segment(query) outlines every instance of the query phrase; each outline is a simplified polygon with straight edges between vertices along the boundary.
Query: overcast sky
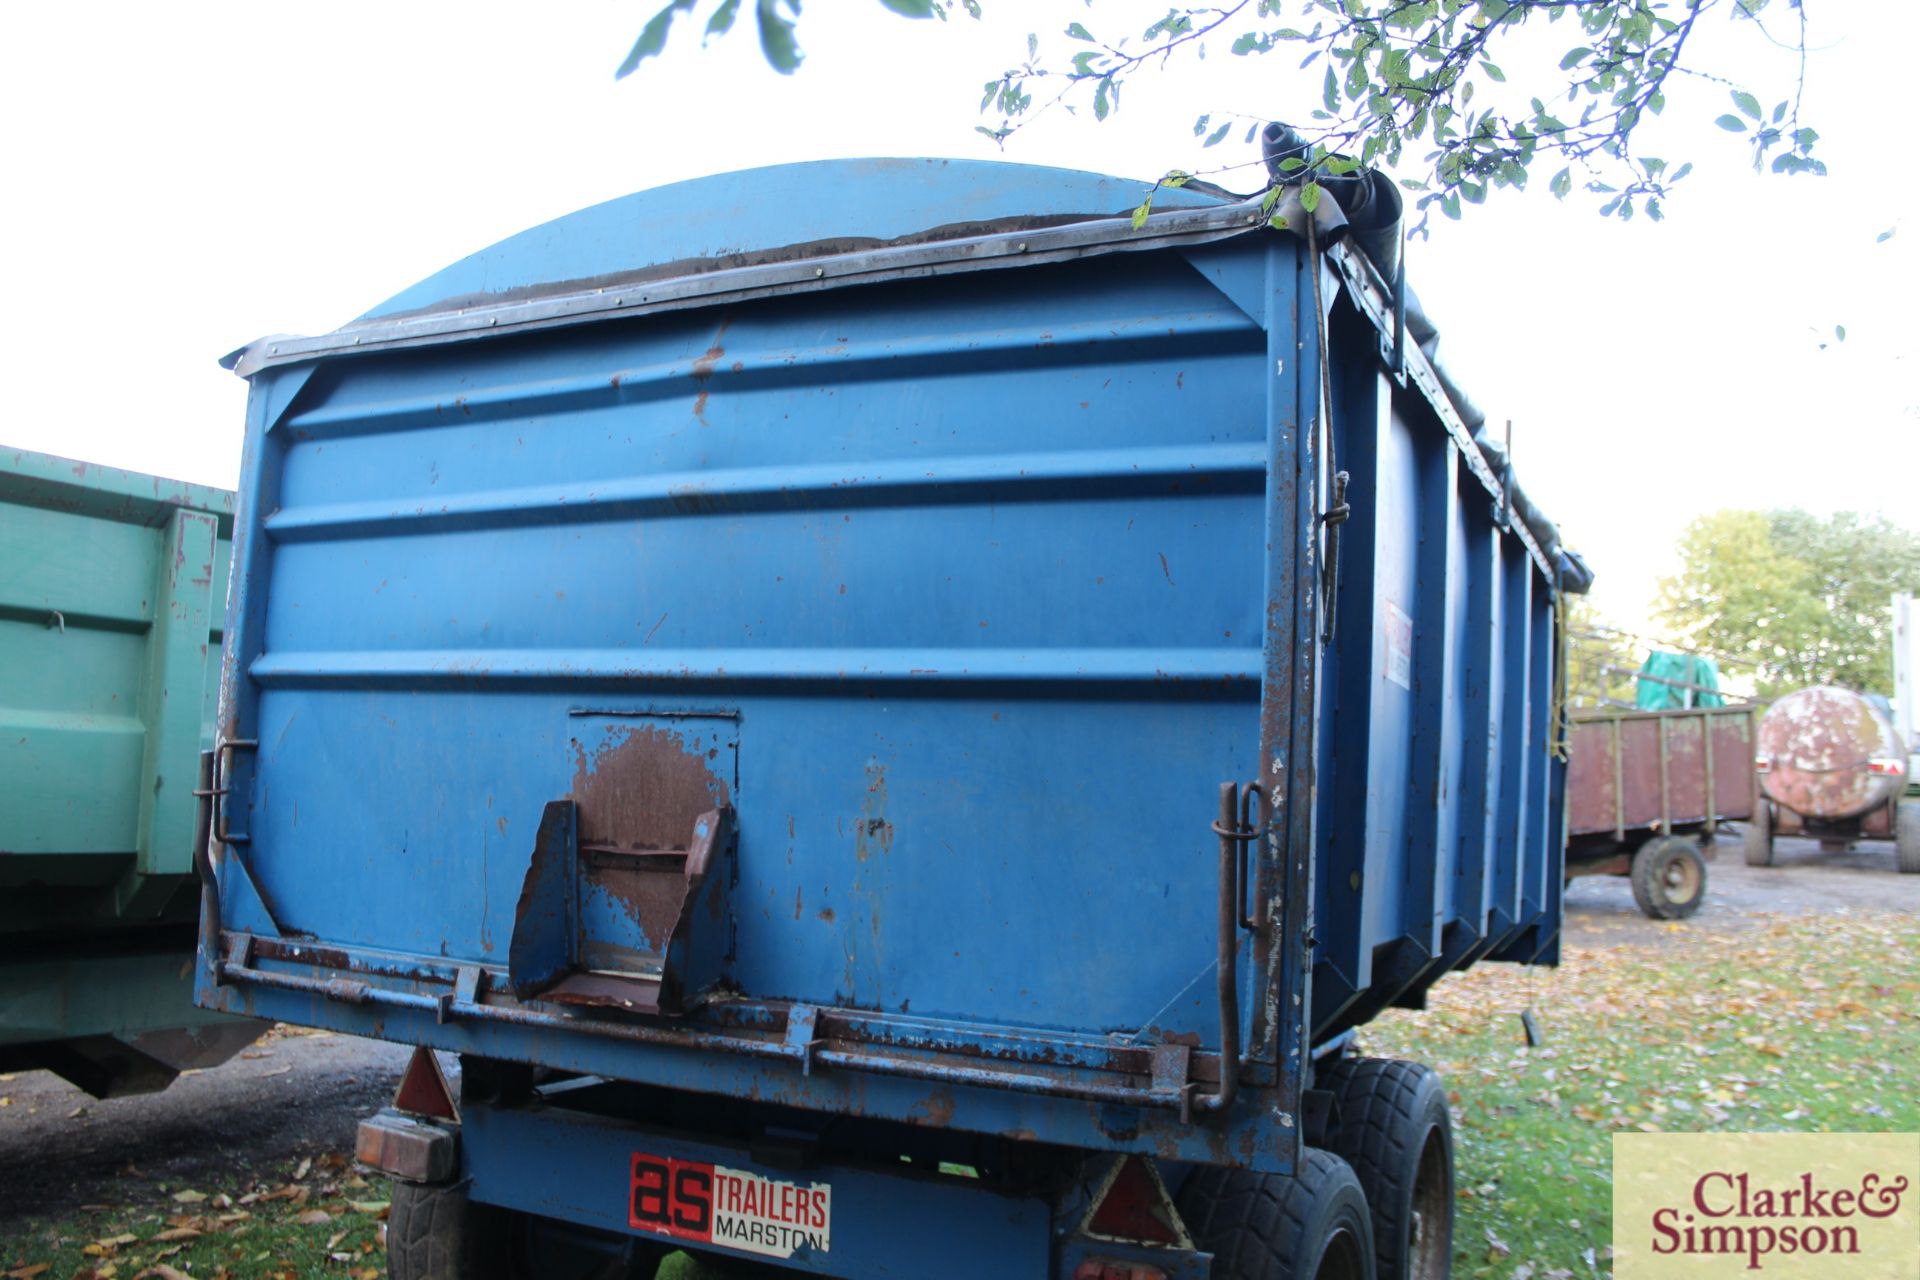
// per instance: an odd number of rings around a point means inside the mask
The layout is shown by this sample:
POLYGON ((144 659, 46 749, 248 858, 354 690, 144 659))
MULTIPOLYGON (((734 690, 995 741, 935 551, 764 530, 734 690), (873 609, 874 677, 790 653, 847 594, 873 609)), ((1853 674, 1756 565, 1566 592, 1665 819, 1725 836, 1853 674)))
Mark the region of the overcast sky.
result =
MULTIPOLYGON (((703 52, 686 29, 666 59, 619 83, 611 72, 657 3, 253 3, 14 5, 0 13, 0 103, 8 377, 0 443, 231 487, 237 479, 245 384, 215 366, 217 356, 267 332, 325 332, 456 258, 531 225, 605 199, 684 178, 790 160, 861 155, 997 156, 975 129, 981 84, 1022 54, 1028 30, 1146 25, 1166 3, 985 0, 988 22, 891 20, 873 0, 808 5, 801 73, 780 78, 761 63, 749 25, 703 52)), ((1741 141, 1710 123, 1731 104, 1717 84, 1683 86, 1647 139, 1648 151, 1697 164, 1662 225, 1602 221, 1589 203, 1504 195, 1411 248, 1413 282, 1448 335, 1443 350, 1493 420, 1512 419, 1520 477, 1600 573, 1595 601, 1619 623, 1643 629, 1653 588, 1687 519, 1725 505, 1877 510, 1919 528, 1920 394, 1914 389, 1916 228, 1902 217, 1915 192, 1904 75, 1889 73, 1887 52, 1914 37, 1913 6, 1898 0, 1813 0, 1807 115, 1833 174, 1824 180, 1759 178, 1746 166, 1741 141)), ((1288 57, 1232 59, 1221 42, 1207 57, 1141 76, 1109 121, 1055 110, 1009 144, 1003 158, 1141 176, 1251 161, 1240 140, 1201 152, 1190 128, 1199 111, 1303 119, 1319 85, 1288 57)), ((1694 47, 1728 64, 1770 104, 1792 86, 1793 62, 1718 18, 1694 47)), ((1550 59, 1575 38, 1562 27, 1540 36, 1550 59)), ((1258 180, 1243 168, 1217 180, 1250 189, 1258 180)))

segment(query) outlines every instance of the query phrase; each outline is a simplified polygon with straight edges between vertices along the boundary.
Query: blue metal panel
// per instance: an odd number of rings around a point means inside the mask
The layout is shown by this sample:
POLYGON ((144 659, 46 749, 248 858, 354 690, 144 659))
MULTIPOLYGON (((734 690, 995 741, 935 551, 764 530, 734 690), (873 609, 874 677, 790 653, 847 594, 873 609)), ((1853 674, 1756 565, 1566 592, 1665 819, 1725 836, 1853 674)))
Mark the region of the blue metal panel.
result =
MULTIPOLYGON (((1551 592, 1522 534, 1497 528, 1491 483, 1422 397, 1379 372, 1372 325, 1330 295, 1329 421, 1322 423, 1313 259, 1302 239, 1234 229, 1142 253, 1119 238, 1086 258, 958 275, 920 261, 898 280, 355 353, 255 372, 222 730, 228 752, 222 958, 203 957, 201 999, 284 1018, 681 1089, 1012 1137, 1286 1171, 1293 1166, 1306 1047, 1484 954, 1541 954, 1558 927, 1548 695, 1554 658, 1551 592), (1250 921, 1223 942, 1237 969, 1245 1100, 1219 1119, 1187 1112, 1227 1075, 1216 987, 1220 784, 1256 779, 1273 819, 1242 856, 1250 921), (701 807, 723 813, 729 840, 684 921, 659 913, 701 807), (1321 474, 1351 476, 1333 618, 1319 616, 1329 540, 1321 474), (641 979, 686 993, 685 1016, 656 1018, 630 996, 641 979), (633 751, 603 750, 618 725, 642 725, 633 751), (693 755, 706 771, 688 792, 673 778, 693 755), (534 856, 543 821, 562 876, 534 856), (1307 1000, 1309 896, 1319 949, 1307 1000)), ((887 164, 787 168, 646 193, 531 231, 433 277, 374 314, 594 280, 647 280, 730 246, 788 262, 959 226, 1042 227, 1129 205, 1109 179, 1005 166, 887 164)), ((1183 190, 1176 206, 1230 208, 1218 196, 1183 190)))
MULTIPOLYGON (((805 1240, 782 1262, 798 1272, 866 1278, 903 1277, 962 1280, 989 1274, 1050 1275, 1052 1207, 1045 1199, 1004 1194, 975 1179, 949 1174, 842 1166, 794 1171, 764 1167, 747 1150, 650 1130, 557 1107, 504 1110, 479 1106, 463 1115, 465 1166, 473 1198, 584 1226, 639 1235, 629 1224, 631 1167, 634 1155, 720 1167, 774 1182, 826 1189, 826 1231, 811 1230, 814 1206, 807 1205, 808 1230, 795 1229, 805 1240), (824 1238, 825 1248, 809 1247, 824 1238)), ((750 1260, 765 1254, 726 1246, 718 1238, 700 1247, 750 1260)))

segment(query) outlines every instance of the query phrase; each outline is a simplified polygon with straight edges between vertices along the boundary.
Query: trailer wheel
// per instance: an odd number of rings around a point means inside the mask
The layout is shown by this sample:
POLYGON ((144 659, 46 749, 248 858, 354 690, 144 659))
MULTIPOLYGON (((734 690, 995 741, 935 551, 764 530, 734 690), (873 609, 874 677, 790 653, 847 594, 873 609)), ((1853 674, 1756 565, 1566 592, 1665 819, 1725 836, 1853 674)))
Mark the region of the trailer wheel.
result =
POLYGON ((1705 861, 1695 841, 1685 836, 1664 836, 1648 841, 1633 856, 1630 875, 1633 894, 1638 907, 1650 918, 1662 920, 1684 919, 1695 913, 1704 899, 1707 885, 1707 873, 1705 861))
POLYGON ((1214 1255, 1213 1280, 1376 1280, 1370 1214, 1362 1188, 1348 1163, 1331 1153, 1302 1146, 1298 1173, 1292 1177, 1211 1166, 1196 1169, 1180 1192, 1176 1206, 1198 1248, 1214 1255))
POLYGON ((1920 874, 1920 802, 1899 802, 1896 808, 1896 854, 1898 871, 1904 874, 1920 874))
POLYGON ((1453 1157, 1450 1118, 1441 1077, 1423 1064, 1390 1059, 1343 1058, 1322 1069, 1318 1084, 1337 1095, 1339 1120, 1330 1148, 1350 1164, 1365 1194, 1372 1215, 1379 1280, 1444 1280, 1450 1273, 1454 1203, 1453 1157))
POLYGON ((652 1241, 598 1232, 519 1212, 472 1202, 462 1184, 431 1186, 394 1181, 387 1235, 389 1280, 652 1280, 668 1249, 652 1241))
POLYGON ((510 1280, 505 1263, 508 1239, 508 1217, 497 1209, 472 1202, 461 1185, 426 1185, 394 1180, 387 1230, 388 1273, 392 1280, 510 1280))
POLYGON ((1755 811, 1744 832, 1744 850, 1746 864, 1751 867, 1770 867, 1774 860, 1774 841, 1771 806, 1763 800, 1755 806, 1755 811))

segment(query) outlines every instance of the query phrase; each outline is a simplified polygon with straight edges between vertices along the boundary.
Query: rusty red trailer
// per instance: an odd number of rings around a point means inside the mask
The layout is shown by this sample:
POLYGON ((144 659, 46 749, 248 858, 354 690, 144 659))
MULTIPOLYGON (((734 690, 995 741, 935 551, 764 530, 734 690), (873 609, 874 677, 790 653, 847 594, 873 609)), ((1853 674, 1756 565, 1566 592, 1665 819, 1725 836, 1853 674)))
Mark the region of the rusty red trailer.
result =
POLYGON ((1576 713, 1569 727, 1567 875, 1630 875, 1637 904, 1653 919, 1678 919, 1691 915, 1703 901, 1707 882, 1706 853, 1721 822, 1750 822, 1760 803, 1754 768, 1754 719, 1751 705, 1654 711, 1576 713))

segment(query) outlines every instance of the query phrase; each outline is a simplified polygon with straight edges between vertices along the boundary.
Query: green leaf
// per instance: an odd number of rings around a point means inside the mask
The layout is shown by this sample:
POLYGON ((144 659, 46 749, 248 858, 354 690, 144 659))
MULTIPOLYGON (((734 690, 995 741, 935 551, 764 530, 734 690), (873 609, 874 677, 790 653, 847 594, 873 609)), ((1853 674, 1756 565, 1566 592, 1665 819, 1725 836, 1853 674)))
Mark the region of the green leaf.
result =
POLYGON ((1148 195, 1134 210, 1131 217, 1131 225, 1134 230, 1139 230, 1144 224, 1151 212, 1153 196, 1150 191, 1148 195))
POLYGON ((1896 233, 1897 228, 1891 228, 1878 234, 1875 239, 1875 243, 1883 243, 1893 238, 1896 233))
POLYGON ((1094 43, 1095 38, 1091 34, 1080 22, 1074 22, 1066 28, 1065 34, 1075 39, 1094 43))
POLYGON ((615 72, 615 79, 624 78, 633 72, 643 60, 661 53, 673 22, 680 13, 692 11, 695 0, 672 0, 648 21, 626 57, 615 72))
POLYGON ((1208 137, 1203 144, 1204 147, 1213 147, 1222 141, 1232 126, 1232 122, 1221 123, 1208 137))
POLYGON ((1789 104, 1788 102, 1783 101, 1775 105, 1772 114, 1772 122, 1776 124, 1780 123, 1784 120, 1789 104))
POLYGON ((1836 325, 1834 329, 1835 339, 1843 343, 1846 339, 1847 333, 1844 325, 1836 325))
POLYGON ((1738 90, 1733 90, 1730 95, 1737 108, 1743 113, 1756 121, 1760 121, 1763 117, 1762 109, 1756 97, 1750 93, 1738 90))
POLYGON ((1810 148, 1819 136, 1813 128, 1800 128, 1795 131, 1793 138, 1795 146, 1803 150, 1810 148))
POLYGON ((933 0, 879 0, 882 5, 893 12, 905 17, 914 18, 927 18, 933 16, 934 10, 933 0))
POLYGON ((1299 196, 1302 208, 1309 213, 1313 213, 1317 208, 1322 194, 1322 190, 1317 183, 1309 181, 1301 186, 1299 196))
POLYGON ((1326 71, 1323 87, 1323 99, 1325 108, 1329 113, 1338 110, 1339 80, 1335 68, 1330 64, 1326 71))
POLYGON ((1667 180, 1668 183, 1675 183, 1685 178, 1691 171, 1692 167, 1691 162, 1684 162, 1667 180))
POLYGON ((742 0, 723 0, 708 21, 703 37, 703 41, 726 34, 733 25, 742 0))
POLYGON ((1080 78, 1090 78, 1098 73, 1094 70, 1094 65, 1102 56, 1099 51, 1083 51, 1074 55, 1072 62, 1073 74, 1080 78))
POLYGON ((1202 136, 1206 131, 1211 118, 1210 112, 1198 117, 1193 128, 1193 134, 1196 138, 1202 136))
POLYGON ((1550 191, 1557 198, 1563 198, 1570 193, 1572 186, 1570 168, 1562 168, 1553 178, 1550 183, 1550 191))
POLYGON ((1102 79, 1096 89, 1093 101, 1093 108, 1097 120, 1104 120, 1110 112, 1109 94, 1112 81, 1110 76, 1102 79))
POLYGON ((1283 215, 1277 214, 1273 214, 1268 221, 1268 226, 1272 229, 1279 231, 1287 230, 1289 226, 1288 220, 1283 215))
POLYGON ((1506 82, 1506 77, 1503 71, 1496 65, 1483 59, 1479 65, 1488 78, 1496 82, 1506 82))
POLYGON ((797 70, 803 58, 794 33, 794 20, 782 14, 783 0, 758 0, 757 13, 761 49, 766 61, 780 74, 789 75, 797 70))
POLYGON ((1560 63, 1560 70, 1565 71, 1570 70, 1578 65, 1591 55, 1592 49, 1586 46, 1581 46, 1570 50, 1562 59, 1560 63))
POLYGON ((1748 125, 1739 117, 1729 113, 1718 117, 1715 122, 1720 127, 1731 132, 1746 132, 1748 125))

